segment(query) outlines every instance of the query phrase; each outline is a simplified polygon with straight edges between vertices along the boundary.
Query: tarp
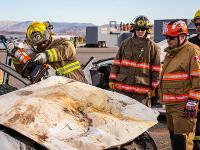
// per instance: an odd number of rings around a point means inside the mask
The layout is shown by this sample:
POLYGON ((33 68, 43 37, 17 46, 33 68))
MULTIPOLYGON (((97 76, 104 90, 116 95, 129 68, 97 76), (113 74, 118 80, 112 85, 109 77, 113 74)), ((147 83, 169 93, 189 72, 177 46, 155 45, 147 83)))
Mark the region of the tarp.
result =
POLYGON ((13 129, 41 144, 49 149, 61 150, 65 149, 70 150, 99 150, 122 144, 132 140, 157 123, 157 119, 158 113, 140 103, 133 99, 115 92, 105 90, 86 84, 63 77, 54 76, 35 84, 28 86, 19 90, 0 96, 0 124, 13 129))

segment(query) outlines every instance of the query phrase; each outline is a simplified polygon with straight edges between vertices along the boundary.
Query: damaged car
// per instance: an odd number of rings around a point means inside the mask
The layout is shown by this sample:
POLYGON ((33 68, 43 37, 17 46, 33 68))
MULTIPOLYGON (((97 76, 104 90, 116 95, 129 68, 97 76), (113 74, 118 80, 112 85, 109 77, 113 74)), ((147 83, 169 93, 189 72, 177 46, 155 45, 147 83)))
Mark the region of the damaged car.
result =
POLYGON ((10 63, 10 58, 6 56, 6 63, 0 62, 0 69, 4 71, 3 81, 0 87, 1 91, 0 102, 0 149, 5 150, 48 150, 61 150, 65 149, 70 150, 133 150, 157 150, 157 147, 153 139, 149 134, 147 130, 158 123, 157 118, 159 113, 128 97, 124 95, 97 87, 60 76, 55 76, 47 77, 39 82, 33 84, 29 78, 24 78, 13 69, 10 63), (10 79, 11 75, 16 80, 22 83, 23 86, 19 87, 10 79))

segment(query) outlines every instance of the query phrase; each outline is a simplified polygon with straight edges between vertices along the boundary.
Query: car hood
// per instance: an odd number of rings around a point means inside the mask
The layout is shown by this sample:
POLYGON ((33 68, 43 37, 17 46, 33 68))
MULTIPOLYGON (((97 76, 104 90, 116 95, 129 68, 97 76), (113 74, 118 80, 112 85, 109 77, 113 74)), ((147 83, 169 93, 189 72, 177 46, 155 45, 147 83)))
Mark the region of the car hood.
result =
POLYGON ((157 119, 158 113, 140 103, 135 100, 121 94, 105 90, 89 85, 63 77, 54 76, 35 84, 28 86, 19 90, 0 96, 0 124, 15 130, 20 133, 30 138, 49 149, 64 150, 62 149, 75 150, 81 149, 84 150, 99 150, 122 144, 132 140, 157 123, 157 119))

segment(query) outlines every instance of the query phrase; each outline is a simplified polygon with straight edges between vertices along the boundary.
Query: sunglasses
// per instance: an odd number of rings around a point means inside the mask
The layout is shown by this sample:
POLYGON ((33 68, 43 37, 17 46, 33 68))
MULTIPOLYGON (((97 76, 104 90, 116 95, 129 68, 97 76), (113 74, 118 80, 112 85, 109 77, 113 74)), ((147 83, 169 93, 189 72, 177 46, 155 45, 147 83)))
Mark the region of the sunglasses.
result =
POLYGON ((139 31, 145 31, 147 29, 145 28, 137 28, 134 30, 139 31))
POLYGON ((195 23, 196 28, 198 26, 200 26, 200 23, 195 23))
POLYGON ((173 40, 177 37, 175 36, 165 36, 166 39, 173 40))

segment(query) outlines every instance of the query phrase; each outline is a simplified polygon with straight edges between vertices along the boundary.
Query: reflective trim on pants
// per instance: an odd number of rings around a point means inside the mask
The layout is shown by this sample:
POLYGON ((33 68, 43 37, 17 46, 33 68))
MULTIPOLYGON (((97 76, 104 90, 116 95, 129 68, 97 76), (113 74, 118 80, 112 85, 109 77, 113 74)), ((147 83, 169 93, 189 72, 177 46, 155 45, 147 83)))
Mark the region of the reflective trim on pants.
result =
POLYGON ((194 140, 196 141, 200 141, 200 136, 195 136, 194 140))

